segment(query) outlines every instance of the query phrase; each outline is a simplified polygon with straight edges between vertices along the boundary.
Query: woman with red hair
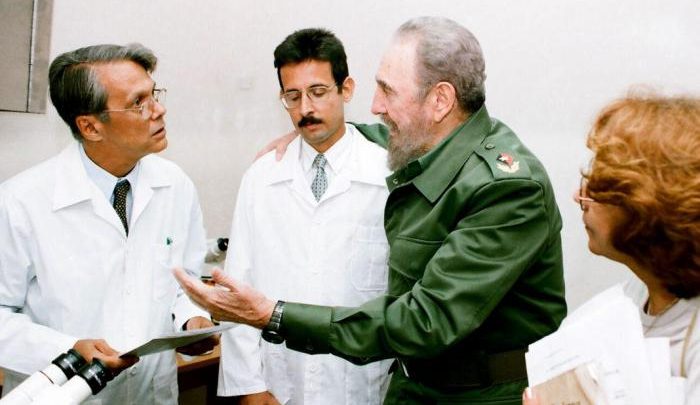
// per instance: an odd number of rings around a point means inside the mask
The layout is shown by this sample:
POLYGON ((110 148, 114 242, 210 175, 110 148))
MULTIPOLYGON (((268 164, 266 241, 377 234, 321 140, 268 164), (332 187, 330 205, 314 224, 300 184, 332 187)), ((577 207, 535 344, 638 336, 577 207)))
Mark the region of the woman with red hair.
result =
MULTIPOLYGON (((645 337, 669 337, 671 346, 672 375, 685 378, 686 404, 700 404, 700 327, 697 320, 700 301, 700 99, 631 96, 612 103, 602 110, 588 136, 587 145, 594 154, 589 171, 583 173, 581 187, 573 198, 583 211, 583 220, 589 239, 588 248, 594 253, 626 265, 637 276, 625 285, 625 291, 640 308, 640 314, 645 337)), ((524 405, 535 405, 528 388, 524 396, 524 405)))

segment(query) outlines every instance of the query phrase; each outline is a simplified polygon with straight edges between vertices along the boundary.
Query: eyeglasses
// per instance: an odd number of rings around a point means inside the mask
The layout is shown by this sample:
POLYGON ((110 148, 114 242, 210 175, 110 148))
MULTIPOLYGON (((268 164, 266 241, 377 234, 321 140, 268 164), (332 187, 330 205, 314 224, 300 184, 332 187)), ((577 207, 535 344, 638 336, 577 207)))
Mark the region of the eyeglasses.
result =
POLYGON ((579 203, 581 210, 585 210, 586 206, 583 202, 590 203, 596 201, 592 198, 588 197, 588 186, 587 188, 588 180, 584 177, 582 177, 580 183, 579 191, 577 196, 575 196, 575 200, 579 203))
POLYGON ((321 85, 316 85, 308 87, 306 90, 292 90, 281 94, 280 99, 285 108, 290 109, 298 108, 301 104, 301 103, 304 92, 313 104, 319 104, 327 101, 328 97, 332 89, 337 88, 336 84, 331 86, 321 85))
POLYGON ((139 113, 142 119, 146 120, 153 115, 153 107, 156 102, 162 105, 164 105, 167 93, 167 89, 163 88, 158 89, 153 89, 152 94, 148 97, 140 100, 135 103, 138 104, 134 107, 122 109, 118 109, 106 110, 101 112, 105 113, 134 111, 139 113))

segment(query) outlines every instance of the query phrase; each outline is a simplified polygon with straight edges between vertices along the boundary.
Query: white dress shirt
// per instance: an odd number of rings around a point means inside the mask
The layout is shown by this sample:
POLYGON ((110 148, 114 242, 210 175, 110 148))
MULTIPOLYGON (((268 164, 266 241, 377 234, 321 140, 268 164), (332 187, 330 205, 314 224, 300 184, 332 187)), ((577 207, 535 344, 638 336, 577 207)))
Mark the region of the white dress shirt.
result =
POLYGON ((138 189, 137 184, 140 166, 140 160, 135 166, 126 176, 120 178, 113 175, 102 168, 92 161, 87 155, 81 144, 79 149, 81 160, 85 169, 86 173, 91 181, 95 184, 112 206, 114 202, 114 189, 117 183, 123 180, 128 180, 130 184, 130 189, 127 194, 126 205, 126 211, 127 219, 131 218, 134 197, 133 196, 134 190, 138 189))

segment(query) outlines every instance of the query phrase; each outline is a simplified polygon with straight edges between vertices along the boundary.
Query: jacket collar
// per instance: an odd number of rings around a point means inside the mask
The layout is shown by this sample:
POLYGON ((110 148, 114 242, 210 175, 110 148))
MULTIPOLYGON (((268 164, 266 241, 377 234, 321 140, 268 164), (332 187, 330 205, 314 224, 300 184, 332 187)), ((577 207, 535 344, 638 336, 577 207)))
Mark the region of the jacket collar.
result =
MULTIPOLYGON (((79 150, 80 146, 77 142, 73 142, 62 151, 57 157, 56 186, 54 190, 52 206, 53 210, 57 211, 84 201, 91 200, 95 214, 101 217, 123 231, 123 227, 114 210, 97 186, 90 180, 81 159, 79 150)), ((166 172, 157 167, 157 157, 151 155, 142 158, 136 186, 134 193, 134 200, 130 222, 134 224, 147 205, 154 193, 155 188, 171 186, 173 182, 166 172)))
POLYGON ((480 109, 425 155, 418 159, 409 163, 407 167, 399 170, 387 178, 387 183, 390 191, 401 185, 412 183, 431 203, 435 202, 446 189, 471 155, 486 137, 492 125, 491 119, 484 105, 480 109))
POLYGON ((133 225, 144 210, 148 204, 157 188, 170 187, 173 183, 172 177, 168 175, 167 171, 163 169, 162 165, 158 165, 159 157, 152 155, 147 155, 140 160, 140 168, 137 183, 134 192, 134 200, 132 210, 132 216, 129 220, 133 225))
POLYGON ((383 159, 379 160, 380 156, 377 152, 377 146, 373 143, 365 139, 364 137, 354 126, 347 124, 347 129, 346 136, 352 136, 352 152, 341 173, 350 181, 363 183, 381 186, 385 186, 385 179, 389 172, 386 166, 386 157, 385 153, 380 154, 383 159))
POLYGON ((90 181, 82 162, 79 151, 80 145, 76 142, 71 142, 57 157, 57 170, 55 174, 56 177, 52 208, 56 211, 89 199, 96 198, 100 192, 90 181))
MULTIPOLYGON (((80 146, 77 142, 73 142, 57 156, 58 162, 58 169, 56 175, 56 187, 54 191, 52 208, 56 210, 99 196, 95 191, 99 192, 88 176, 80 157, 80 146)), ((172 185, 172 181, 168 175, 154 166, 156 157, 148 155, 140 161, 141 165, 136 188, 134 195, 139 195, 141 191, 152 192, 152 188, 164 187, 172 185)))

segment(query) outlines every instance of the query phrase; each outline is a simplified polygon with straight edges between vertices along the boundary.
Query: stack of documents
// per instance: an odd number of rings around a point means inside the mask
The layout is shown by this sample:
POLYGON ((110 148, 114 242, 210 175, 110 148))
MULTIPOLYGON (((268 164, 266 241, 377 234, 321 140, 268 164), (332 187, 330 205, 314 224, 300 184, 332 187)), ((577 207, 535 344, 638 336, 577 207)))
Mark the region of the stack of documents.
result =
POLYGON ((638 308, 623 292, 622 287, 618 285, 607 290, 591 299, 568 317, 558 331, 530 345, 526 358, 529 384, 539 398, 542 405, 560 404, 623 405, 656 405, 661 404, 680 405, 684 403, 683 379, 671 377, 670 347, 668 338, 644 338, 638 308))

